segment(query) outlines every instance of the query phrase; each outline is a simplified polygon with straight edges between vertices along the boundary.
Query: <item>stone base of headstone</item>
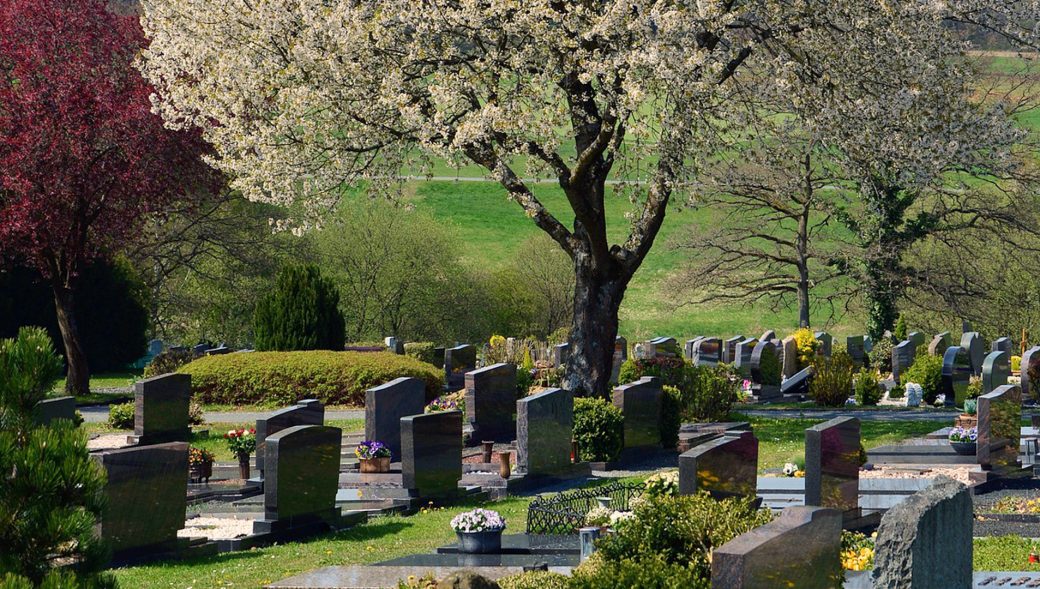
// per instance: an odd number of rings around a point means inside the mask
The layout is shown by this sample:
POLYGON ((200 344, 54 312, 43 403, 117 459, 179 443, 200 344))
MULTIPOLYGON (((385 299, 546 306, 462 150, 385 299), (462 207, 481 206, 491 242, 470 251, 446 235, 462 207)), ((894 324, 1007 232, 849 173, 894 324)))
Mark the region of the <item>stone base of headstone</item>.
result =
POLYGON ((663 466, 675 466, 678 453, 675 448, 652 448, 642 447, 640 448, 625 448, 616 460, 608 462, 589 462, 589 467, 594 471, 607 472, 617 470, 626 470, 636 467, 659 463, 663 466))
POLYGON ((287 527, 280 521, 259 520, 254 522, 254 533, 248 536, 232 539, 216 541, 219 552, 233 552, 268 546, 277 543, 302 540, 332 531, 345 529, 367 522, 368 514, 363 512, 357 512, 341 515, 338 508, 329 512, 326 519, 317 517, 308 521, 296 521, 294 525, 287 527))
POLYGON ((752 393, 759 402, 768 402, 779 401, 783 399, 783 395, 781 393, 780 387, 776 385, 755 385, 752 390, 752 393))

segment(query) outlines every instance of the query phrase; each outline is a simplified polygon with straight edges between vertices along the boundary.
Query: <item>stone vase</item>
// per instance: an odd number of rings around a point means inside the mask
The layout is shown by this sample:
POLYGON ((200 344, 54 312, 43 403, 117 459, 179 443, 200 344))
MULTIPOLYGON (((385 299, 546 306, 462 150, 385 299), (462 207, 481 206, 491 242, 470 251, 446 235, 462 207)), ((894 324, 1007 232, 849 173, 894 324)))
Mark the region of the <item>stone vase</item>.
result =
POLYGON ((377 457, 375 458, 360 459, 359 464, 360 472, 365 473, 389 473, 391 461, 390 457, 377 457))
POLYGON ((251 472, 250 454, 242 453, 237 455, 239 466, 240 478, 244 480, 249 480, 251 472))
POLYGON ((486 464, 491 462, 493 453, 494 441, 482 441, 482 462, 486 464))
POLYGON ((456 532, 459 540, 459 552, 466 554, 478 554, 497 553, 501 551, 502 530, 492 530, 494 531, 472 532, 456 532))
POLYGON ((977 427, 978 423, 977 415, 961 414, 955 418, 955 426, 961 427, 965 429, 969 429, 973 427, 977 427))
POLYGON ((508 479, 511 473, 511 452, 503 452, 499 454, 500 464, 500 468, 499 472, 500 476, 504 479, 508 479))
POLYGON ((197 483, 208 482, 212 475, 213 466, 212 462, 206 462, 189 466, 189 477, 191 481, 197 483))

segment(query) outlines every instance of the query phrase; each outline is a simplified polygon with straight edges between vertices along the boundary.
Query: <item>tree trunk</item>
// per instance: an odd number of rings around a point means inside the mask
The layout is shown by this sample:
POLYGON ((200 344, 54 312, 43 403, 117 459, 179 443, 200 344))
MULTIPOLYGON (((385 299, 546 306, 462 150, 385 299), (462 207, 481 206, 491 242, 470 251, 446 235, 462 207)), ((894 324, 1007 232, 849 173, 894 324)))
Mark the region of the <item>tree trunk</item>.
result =
MULTIPOLYGON (((808 328, 810 324, 809 277, 809 256, 808 252, 809 230, 809 207, 805 205, 799 218, 797 241, 797 249, 799 278, 797 288, 799 311, 799 328, 808 328)), ((811 198, 811 191, 808 196, 811 198)))
POLYGON ((68 395, 86 395, 89 391, 89 369, 87 359, 84 353, 76 321, 73 291, 59 284, 54 284, 52 288, 54 293, 56 314, 64 345, 67 368, 67 374, 65 390, 68 395))
POLYGON ((570 339, 570 347, 564 386, 579 396, 609 397, 615 340, 619 324, 618 311, 630 278, 620 274, 606 273, 595 267, 594 257, 584 253, 574 255, 576 279, 574 297, 574 309, 570 339))

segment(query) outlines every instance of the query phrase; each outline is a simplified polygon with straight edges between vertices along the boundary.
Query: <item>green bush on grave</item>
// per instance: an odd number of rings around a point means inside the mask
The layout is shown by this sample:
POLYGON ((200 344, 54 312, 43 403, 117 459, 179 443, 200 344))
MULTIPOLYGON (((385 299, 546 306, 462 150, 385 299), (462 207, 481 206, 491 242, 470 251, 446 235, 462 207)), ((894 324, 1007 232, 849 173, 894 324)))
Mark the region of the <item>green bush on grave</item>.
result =
POLYGON ((498 580, 498 584, 501 589, 569 589, 570 577, 557 573, 545 571, 528 571, 518 574, 509 576, 498 580))
POLYGON ((853 391, 853 361, 847 352, 834 352, 830 358, 819 359, 816 364, 816 372, 810 384, 809 395, 819 406, 838 407, 843 406, 853 391))
POLYGON ((435 363, 435 344, 431 342, 409 342, 404 345, 405 355, 432 365, 435 363))
POLYGON ((905 388, 906 384, 912 382, 922 386, 924 402, 929 405, 933 404, 942 388, 942 375, 943 357, 923 353, 917 355, 912 365, 900 374, 900 384, 905 388))
POLYGON ((623 433, 624 419, 621 410, 608 401, 598 398, 575 398, 574 403, 574 418, 573 437, 577 444, 581 461, 609 462, 617 458, 623 448, 623 433))
POLYGON ((315 398, 326 404, 364 406, 365 391, 399 377, 417 377, 425 382, 427 402, 440 395, 443 382, 443 372, 433 366, 410 357, 387 352, 339 352, 318 350, 312 351, 237 353, 202 357, 184 366, 177 372, 191 374, 194 396, 202 403, 237 405, 249 404, 286 405, 308 398, 315 398))
POLYGON ((873 347, 868 355, 870 367, 878 372, 883 376, 887 375, 892 372, 892 367, 891 363, 894 346, 889 339, 883 337, 873 343, 873 347))
POLYGON ((108 425, 113 428, 122 430, 127 429, 133 429, 135 424, 135 402, 131 401, 123 403, 109 405, 109 410, 108 425))
POLYGON ((190 350, 165 350, 154 357, 150 363, 144 368, 143 375, 144 378, 149 378, 175 372, 181 367, 191 362, 195 358, 194 353, 190 350))
POLYGON ((858 403, 865 406, 872 405, 877 405, 883 396, 883 388, 880 384, 877 374, 872 370, 864 368, 860 370, 856 376, 855 387, 855 395, 858 403))
POLYGON ((663 389, 660 420, 660 434, 662 446, 667 449, 675 449, 678 443, 678 436, 682 421, 682 396, 679 389, 666 385, 663 389))

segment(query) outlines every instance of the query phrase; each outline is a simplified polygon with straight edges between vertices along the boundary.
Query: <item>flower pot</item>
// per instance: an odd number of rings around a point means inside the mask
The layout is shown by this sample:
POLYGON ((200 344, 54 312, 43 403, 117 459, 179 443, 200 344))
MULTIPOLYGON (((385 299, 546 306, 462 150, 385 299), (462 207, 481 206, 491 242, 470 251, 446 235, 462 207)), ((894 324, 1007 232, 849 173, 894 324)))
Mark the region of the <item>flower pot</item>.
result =
POLYGON ((189 470, 189 477, 192 482, 200 483, 204 481, 208 482, 212 475, 213 466, 211 462, 190 465, 189 470))
POLYGON ((962 455, 972 455, 976 454, 977 446, 976 442, 955 442, 951 441, 950 444, 956 453, 962 455))
POLYGON ((374 458, 359 459, 360 467, 360 472, 365 473, 386 473, 390 471, 391 457, 378 457, 374 458))
POLYGON ((250 477, 251 472, 250 455, 248 454, 239 454, 238 457, 239 464, 240 478, 247 481, 250 477))
POLYGON ((494 531, 470 532, 456 532, 459 540, 459 552, 469 554, 478 554, 497 553, 501 551, 501 546, 502 530, 492 530, 494 531))

